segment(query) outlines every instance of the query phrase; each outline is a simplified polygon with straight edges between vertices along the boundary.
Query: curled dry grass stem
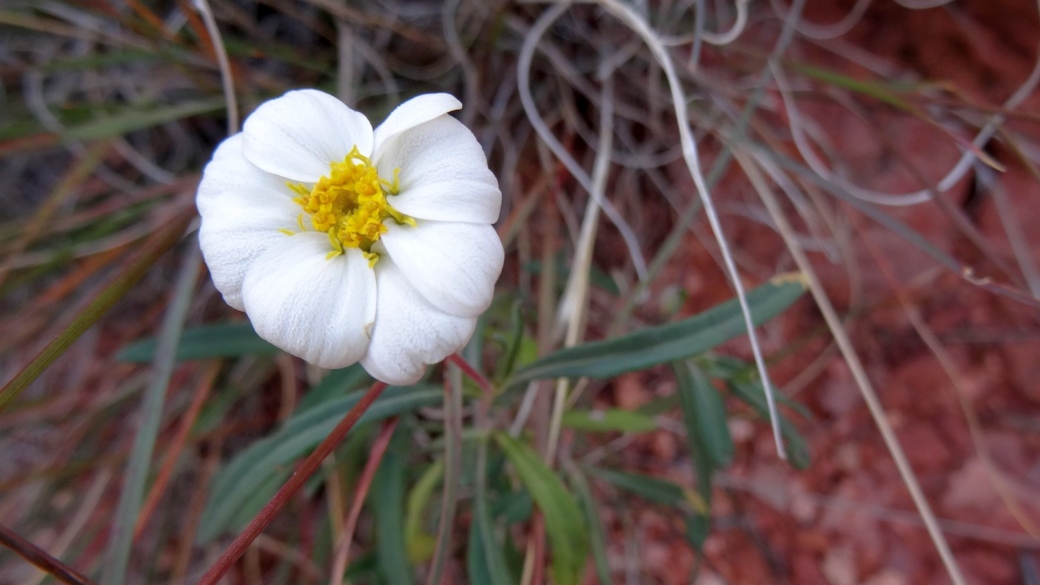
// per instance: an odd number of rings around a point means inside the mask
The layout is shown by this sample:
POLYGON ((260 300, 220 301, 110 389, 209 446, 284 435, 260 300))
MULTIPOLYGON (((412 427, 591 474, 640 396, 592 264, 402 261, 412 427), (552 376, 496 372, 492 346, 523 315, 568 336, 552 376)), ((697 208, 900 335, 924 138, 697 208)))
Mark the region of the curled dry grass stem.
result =
MULTIPOLYGON (((688 101, 684 93, 670 57, 655 31, 634 10, 617 0, 600 0, 600 4, 642 37, 656 60, 662 67, 668 82, 683 150, 683 157, 704 206, 705 212, 723 257, 727 274, 736 293, 744 318, 756 366, 764 388, 778 456, 783 459, 787 457, 781 433, 772 386, 757 337, 740 275, 736 268, 725 237, 709 190, 701 170, 696 144, 690 130, 686 106, 688 101)), ((796 22, 801 10, 797 1, 793 17, 787 23, 796 22)))
POLYGON ((645 280, 647 276, 645 260, 640 249, 639 240, 628 223, 601 191, 596 190, 589 176, 552 132, 539 114, 531 88, 530 70, 534 52, 549 26, 565 12, 569 5, 565 2, 555 5, 543 13, 530 29, 525 37, 520 53, 517 68, 519 95, 528 119, 544 143, 573 177, 591 196, 597 200, 604 213, 618 229, 627 247, 634 266, 641 280, 645 280))

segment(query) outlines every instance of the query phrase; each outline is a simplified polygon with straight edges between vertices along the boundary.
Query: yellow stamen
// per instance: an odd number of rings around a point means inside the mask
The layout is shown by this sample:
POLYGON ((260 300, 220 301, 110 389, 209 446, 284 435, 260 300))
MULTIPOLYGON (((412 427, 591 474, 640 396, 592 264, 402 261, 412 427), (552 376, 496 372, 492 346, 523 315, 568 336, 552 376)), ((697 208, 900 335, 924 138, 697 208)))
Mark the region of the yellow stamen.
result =
MULTIPOLYGON (((293 200, 301 206, 310 219, 314 230, 327 233, 332 250, 326 258, 331 259, 344 253, 347 248, 360 248, 372 267, 380 257, 370 249, 387 230, 385 223, 389 218, 401 225, 416 226, 415 220, 394 209, 387 201, 387 196, 399 194, 399 169, 394 169, 392 181, 381 178, 369 159, 360 153, 355 145, 342 162, 331 163, 329 175, 321 177, 310 190, 302 184, 288 183, 289 188, 298 195, 293 200)), ((302 213, 297 220, 301 230, 307 230, 302 213)))

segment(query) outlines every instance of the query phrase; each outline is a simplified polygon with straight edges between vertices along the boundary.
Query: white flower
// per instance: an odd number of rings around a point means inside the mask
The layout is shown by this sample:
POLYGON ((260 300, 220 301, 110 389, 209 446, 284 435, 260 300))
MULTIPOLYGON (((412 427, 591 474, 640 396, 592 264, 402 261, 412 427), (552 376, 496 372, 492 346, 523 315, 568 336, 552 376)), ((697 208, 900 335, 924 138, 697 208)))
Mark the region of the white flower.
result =
POLYGON ((462 348, 472 335, 478 316, 489 306, 503 262, 503 248, 491 224, 499 218, 501 191, 474 136, 466 127, 446 113, 461 108, 460 101, 447 94, 423 94, 398 106, 374 132, 368 120, 327 93, 302 89, 264 103, 245 120, 243 132, 223 141, 206 167, 196 199, 201 218, 200 245, 215 284, 228 304, 246 313, 260 336, 280 348, 324 368, 341 368, 359 361, 374 378, 402 386, 419 380, 426 364, 436 363, 462 348))

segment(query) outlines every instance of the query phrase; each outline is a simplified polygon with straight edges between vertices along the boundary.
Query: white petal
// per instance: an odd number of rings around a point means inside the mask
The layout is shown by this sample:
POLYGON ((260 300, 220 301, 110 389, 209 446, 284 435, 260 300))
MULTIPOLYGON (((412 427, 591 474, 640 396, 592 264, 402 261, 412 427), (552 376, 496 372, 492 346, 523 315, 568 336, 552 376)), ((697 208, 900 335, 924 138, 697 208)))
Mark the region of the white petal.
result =
POLYGON ((301 211, 300 206, 287 197, 269 190, 259 190, 251 192, 226 192, 205 205, 199 204, 202 220, 199 232, 200 246, 214 283, 228 304, 239 310, 244 310, 241 294, 244 278, 252 263, 271 247, 291 238, 278 230, 283 229, 298 231, 295 219, 301 211))
POLYGON ((272 344, 317 366, 327 368, 341 368, 357 362, 367 349, 371 325, 375 319, 376 301, 375 274, 360 251, 354 248, 330 260, 325 259, 331 248, 325 233, 305 232, 286 238, 284 243, 272 247, 252 264, 246 275, 243 287, 243 298, 246 312, 257 333, 272 344))
POLYGON ((399 169, 399 195, 389 197, 390 204, 403 213, 416 218, 433 220, 478 223, 493 223, 498 220, 501 204, 501 195, 496 178, 489 169, 486 157, 472 132, 456 119, 444 115, 400 133, 388 143, 376 162, 377 169, 382 177, 392 177, 395 169, 399 169))
POLYGON ((245 136, 244 151, 249 161, 264 170, 296 181, 312 182, 329 173, 331 163, 342 161, 355 145, 364 156, 371 154, 373 135, 371 125, 365 116, 351 109, 334 97, 316 90, 290 91, 278 98, 265 102, 246 119, 243 130, 245 136))
POLYGON ((278 240, 286 238, 279 229, 297 229, 295 220, 303 210, 290 199, 283 179, 262 171, 246 161, 241 152, 242 135, 236 135, 226 140, 218 147, 213 159, 206 167, 199 188, 196 202, 202 219, 199 234, 201 248, 215 285, 229 304, 242 311, 241 287, 246 272, 251 263, 278 240))
POLYGON ((206 165, 198 190, 196 202, 201 214, 205 212, 205 207, 222 194, 229 192, 242 192, 271 191, 280 193, 287 198, 292 198, 291 192, 286 186, 284 178, 263 171, 246 160, 242 151, 243 135, 240 133, 225 139, 217 148, 211 161, 206 165))
POLYGON ((398 134, 449 112, 461 109, 462 105, 460 101, 452 95, 444 93, 422 94, 401 104, 390 113, 384 122, 376 128, 373 153, 373 160, 380 156, 384 143, 398 134))
POLYGON ((454 316, 440 311, 428 302, 416 291, 391 259, 383 256, 375 266, 378 295, 377 319, 367 353, 361 358, 361 364, 371 376, 388 383, 400 386, 413 384, 422 376, 426 364, 437 363, 464 347, 473 333, 477 319, 454 316))
POLYGON ((398 225, 391 221, 386 223, 388 230, 380 240, 390 256, 416 290, 434 306, 450 314, 465 317, 476 317, 488 308, 493 297, 494 287, 503 266, 504 250, 495 230, 488 224, 477 224, 419 221, 417 227, 398 225))

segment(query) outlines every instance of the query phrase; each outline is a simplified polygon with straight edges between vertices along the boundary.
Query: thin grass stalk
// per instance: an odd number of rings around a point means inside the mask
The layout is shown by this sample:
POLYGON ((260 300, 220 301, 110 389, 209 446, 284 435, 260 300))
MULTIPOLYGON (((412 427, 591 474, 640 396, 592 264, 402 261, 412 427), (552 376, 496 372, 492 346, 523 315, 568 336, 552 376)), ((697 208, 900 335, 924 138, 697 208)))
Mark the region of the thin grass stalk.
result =
POLYGON ((979 168, 976 175, 985 183, 988 191, 993 197, 994 205, 1023 277, 1030 292, 1034 298, 1040 299, 1040 276, 1033 253, 1023 232, 1021 224, 1009 199, 1005 188, 994 172, 988 169, 979 168))
POLYGON ((227 131, 229 136, 233 135, 238 132, 239 127, 238 110, 229 58, 218 27, 207 0, 192 0, 195 6, 201 14, 207 32, 210 37, 221 75, 222 87, 227 109, 227 131))
POLYGON ((998 467, 986 442, 978 416, 968 400, 969 391, 965 386, 964 377, 952 356, 946 350, 933 330, 928 326, 917 307, 896 278, 890 263, 868 238, 862 238, 863 243, 875 260, 885 278, 889 283, 908 320, 920 339, 933 354, 954 388, 954 394, 965 418, 976 454, 984 467, 991 484, 1010 514, 1024 531, 1040 542, 1040 529, 1031 519, 1028 512, 1024 510, 1007 485, 998 467))
POLYGON ((196 536, 208 494, 208 488, 220 465, 221 455, 222 438, 218 436, 205 443, 205 455, 195 474, 194 489, 184 513, 186 518, 180 535, 175 546, 170 583, 187 583, 186 577, 191 561, 196 536))
MULTIPOLYGON (((113 476, 111 469, 103 468, 97 475, 80 500, 78 509, 60 535, 50 548, 50 554, 56 558, 64 556, 70 545, 82 538, 83 531, 91 517, 97 511, 98 505, 113 476)), ((20 583, 23 585, 37 585, 47 578, 47 574, 41 572, 20 583)))
MULTIPOLYGON (((590 271, 601 206, 598 199, 590 196, 580 230, 573 263, 563 296, 559 304, 558 315, 565 322, 564 347, 572 347, 581 341, 586 316, 590 271)), ((599 131, 595 159, 593 164, 592 189, 602 194, 605 188, 610 166, 611 152, 613 148, 613 134, 614 98, 611 71, 605 71, 600 102, 599 131)), ((555 460, 562 424, 562 419, 567 407, 570 384, 566 378, 560 378, 556 384, 547 445, 544 457, 547 464, 552 466, 555 460)))
POLYGON ((331 572, 330 585, 342 585, 344 574, 348 564, 350 547, 363 504, 379 466, 386 452, 398 422, 398 418, 394 417, 384 422, 378 436, 373 444, 361 476, 355 488, 354 496, 350 510, 345 522, 343 531, 340 536, 331 572))
POLYGON ((159 335, 153 362, 153 372, 141 404, 142 421, 133 445, 111 535, 103 579, 104 583, 124 583, 134 540, 134 530, 140 511, 151 461, 160 428, 165 398, 175 363, 175 355, 202 263, 201 251, 197 242, 193 240, 182 263, 176 282, 174 292, 159 335))
POLYGON ((457 509, 459 488, 462 468, 461 452, 462 446, 462 372, 460 368, 448 365, 445 383, 444 410, 445 414, 445 459, 441 509, 436 544, 431 567, 426 583, 428 585, 439 585, 443 572, 448 551, 451 547, 454 520, 457 509))
POLYGON ((159 502, 169 481, 172 477, 174 469, 191 431, 214 384, 222 366, 221 362, 213 361, 206 368, 188 407, 174 436, 166 450, 166 459, 154 481, 137 519, 134 531, 134 539, 139 538, 144 528, 159 502))
POLYGON ((31 244, 66 200, 75 193, 90 176, 101 162, 110 145, 109 141, 102 141, 85 149, 82 158, 65 175, 59 183, 51 192, 32 218, 28 221, 20 236, 14 243, 8 255, 0 265, 0 291, 10 271, 15 266, 17 257, 31 244))
POLYGON ((737 159, 769 212, 794 260, 807 279, 811 293, 827 324, 863 397, 868 409, 907 488, 948 573, 954 585, 965 585, 966 583, 932 510, 917 481, 916 477, 888 420, 874 388, 838 315, 804 252, 764 178, 748 155, 738 152, 737 159))
POLYGON ((366 392, 315 450, 297 468, 289 479, 262 510, 257 515, 197 583, 197 585, 216 585, 227 572, 249 547, 252 542, 266 527, 321 464, 324 459, 332 452, 388 385, 377 380, 366 392))
POLYGON ((87 577, 77 572, 35 545, 4 526, 0 524, 0 544, 8 548, 32 564, 64 583, 75 585, 95 585, 95 583, 87 577))
POLYGON ((124 295, 140 280, 156 261, 170 249, 182 236, 193 214, 184 213, 171 221, 146 242, 140 252, 130 260, 124 270, 111 281, 83 311, 23 369, 0 390, 0 411, 4 410, 23 390, 37 378, 85 332, 91 327, 124 295))

